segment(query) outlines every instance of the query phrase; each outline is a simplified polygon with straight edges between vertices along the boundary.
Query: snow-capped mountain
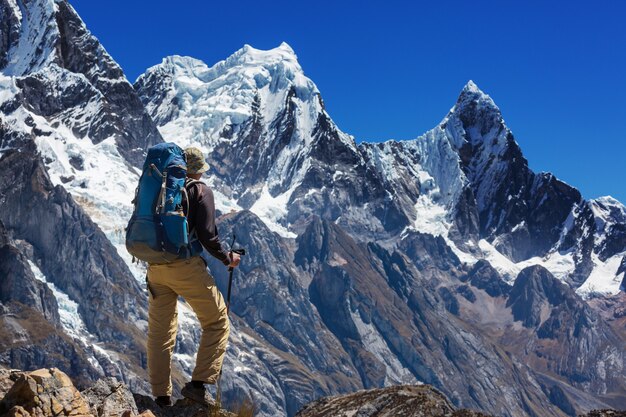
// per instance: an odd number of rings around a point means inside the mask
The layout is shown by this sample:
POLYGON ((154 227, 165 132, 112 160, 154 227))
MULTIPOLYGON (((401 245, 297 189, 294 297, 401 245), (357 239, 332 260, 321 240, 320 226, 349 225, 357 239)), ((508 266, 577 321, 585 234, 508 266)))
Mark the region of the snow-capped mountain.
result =
MULTIPOLYGON (((284 44, 273 50, 262 51, 246 46, 227 59, 210 68, 201 62, 190 58, 170 57, 138 79, 135 85, 147 108, 159 122, 164 138, 178 143, 199 145, 208 153, 215 187, 229 200, 260 215, 272 229, 287 237, 296 237, 294 231, 302 230, 302 219, 324 207, 330 217, 351 218, 362 214, 351 210, 370 201, 385 199, 386 194, 382 188, 365 181, 368 173, 353 139, 338 130, 326 112, 318 91, 312 81, 305 77, 293 51, 288 45, 284 44)), ((367 227, 373 230, 384 230, 382 224, 374 222, 367 227)), ((360 228, 367 222, 359 221, 360 228)))
MULTIPOLYGON (((548 174, 533 174, 493 100, 469 82, 454 106, 438 126, 414 140, 358 144, 334 124, 314 83, 305 76, 293 50, 286 44, 265 52, 247 46, 212 67, 190 57, 168 57, 141 76, 133 86, 65 0, 0 0, 0 324, 7 343, 0 343, 0 363, 21 368, 57 365, 85 383, 100 375, 113 375, 130 383, 136 391, 146 390, 145 353, 146 299, 142 267, 132 263, 123 246, 124 228, 132 210, 130 203, 146 147, 163 139, 203 148, 209 156, 210 176, 220 212, 220 232, 227 237, 232 231, 249 253, 237 273, 232 308, 233 331, 224 369, 225 400, 253 397, 261 416, 293 415, 306 403, 321 396, 398 383, 433 383, 456 404, 509 416, 559 416, 604 406, 624 407, 623 295, 618 289, 626 271, 625 208, 610 197, 586 202, 577 190, 548 174), (599 297, 586 303, 579 295, 599 297)), ((179 386, 191 372, 199 331, 190 309, 181 302, 174 382, 179 386)), ((223 265, 212 261, 211 270, 222 287, 227 278, 223 265)))
POLYGON ((262 51, 247 46, 212 67, 190 57, 168 57, 141 76, 134 85, 163 136, 178 143, 200 145, 210 156, 213 186, 222 193, 229 208, 249 208, 284 237, 295 237, 311 213, 337 223, 362 240, 384 240, 392 248, 400 237, 414 231, 442 235, 461 258, 471 264, 486 257, 512 282, 524 266, 540 264, 587 296, 593 293, 617 294, 622 278, 617 272, 619 263, 626 254, 622 228, 602 226, 609 215, 611 224, 623 224, 623 204, 609 198, 586 202, 577 190, 548 173, 533 173, 495 103, 471 81, 464 87, 454 107, 438 126, 415 140, 357 144, 331 121, 314 83, 305 76, 292 49, 284 43, 274 50, 262 51), (571 229, 578 212, 589 204, 592 216, 571 229), (613 210, 592 209, 601 205, 610 200, 613 210), (587 228, 593 245, 583 245, 587 228), (577 239, 564 237, 573 233, 582 235, 577 239), (610 249, 602 243, 609 234, 610 249))

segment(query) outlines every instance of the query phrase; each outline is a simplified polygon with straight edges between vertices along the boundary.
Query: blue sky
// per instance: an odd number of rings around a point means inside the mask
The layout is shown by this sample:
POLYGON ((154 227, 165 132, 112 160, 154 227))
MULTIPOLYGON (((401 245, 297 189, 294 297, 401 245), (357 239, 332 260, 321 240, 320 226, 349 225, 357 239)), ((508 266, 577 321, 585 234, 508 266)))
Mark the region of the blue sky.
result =
POLYGON ((341 129, 361 140, 411 139, 436 126, 453 104, 463 86, 470 78, 496 101, 534 171, 549 171, 580 189, 587 199, 609 194, 626 203, 626 29, 626 1, 460 1, 402 2, 326 1, 306 2, 284 1, 215 1, 111 0, 70 0, 90 29, 124 69, 131 82, 149 66, 159 63, 164 56, 175 54, 195 56, 212 66, 247 43, 258 49, 270 49, 285 41, 293 47, 306 74, 318 85, 329 112, 341 129))

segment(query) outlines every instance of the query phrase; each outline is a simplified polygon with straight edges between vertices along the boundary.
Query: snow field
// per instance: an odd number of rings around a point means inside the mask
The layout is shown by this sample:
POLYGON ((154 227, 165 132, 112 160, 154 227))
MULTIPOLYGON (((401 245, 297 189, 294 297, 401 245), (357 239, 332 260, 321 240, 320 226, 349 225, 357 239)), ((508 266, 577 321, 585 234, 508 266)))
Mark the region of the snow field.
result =
POLYGON ((92 349, 99 354, 98 357, 88 355, 88 360, 93 367, 103 376, 106 374, 100 361, 105 361, 107 366, 113 365, 116 369, 119 375, 123 375, 116 359, 117 355, 97 345, 95 338, 89 333, 83 320, 78 311, 78 304, 51 282, 50 283, 36 264, 30 260, 28 260, 29 265, 36 279, 46 285, 52 292, 58 304, 58 311, 62 327, 68 335, 80 344, 84 346, 88 352, 92 349))

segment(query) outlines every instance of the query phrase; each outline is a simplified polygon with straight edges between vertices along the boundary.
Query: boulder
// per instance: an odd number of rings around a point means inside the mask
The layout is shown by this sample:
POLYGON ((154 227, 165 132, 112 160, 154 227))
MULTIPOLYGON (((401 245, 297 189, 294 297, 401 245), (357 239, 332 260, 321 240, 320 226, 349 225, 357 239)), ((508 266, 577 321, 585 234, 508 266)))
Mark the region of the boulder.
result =
POLYGON ((82 392, 83 397, 87 400, 91 407, 93 414, 99 417, 122 417, 125 415, 133 416, 139 414, 133 395, 125 384, 118 381, 114 378, 111 377, 98 380, 95 385, 82 392))
POLYGON ((178 399, 172 407, 159 407, 152 398, 132 393, 126 385, 111 377, 102 379, 81 393, 76 389, 68 376, 57 368, 52 368, 26 372, 0 368, 0 392, 4 397, 0 403, 0 416, 21 417, 188 417, 204 417, 208 415, 218 417, 235 417, 235 415, 225 410, 205 407, 186 399, 178 399))
POLYGON ((20 375, 0 404, 0 414, 8 413, 8 415, 17 416, 48 417, 57 416, 88 417, 94 417, 87 402, 73 385, 69 377, 58 369, 41 369, 20 375))
POLYGON ((2 368, 4 369, 0 369, 0 400, 4 397, 14 384, 15 382, 23 372, 18 370, 10 369, 6 369, 2 368))

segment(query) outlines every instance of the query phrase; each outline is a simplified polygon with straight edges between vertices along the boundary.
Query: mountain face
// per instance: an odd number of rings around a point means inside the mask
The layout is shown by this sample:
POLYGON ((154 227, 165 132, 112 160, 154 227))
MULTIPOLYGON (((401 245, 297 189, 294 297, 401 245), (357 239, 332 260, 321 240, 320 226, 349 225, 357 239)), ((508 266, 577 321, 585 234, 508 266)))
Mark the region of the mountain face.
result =
POLYGON ((115 376, 140 389, 145 389, 145 350, 143 341, 146 301, 139 284, 119 255, 109 229, 105 235, 95 222, 104 208, 95 208, 93 194, 117 169, 127 173, 129 166, 142 160, 146 145, 162 140, 154 124, 119 67, 90 33, 68 3, 63 1, 7 1, 0 2, 0 156, 0 202, 4 236, 2 300, 3 308, 3 363, 15 367, 29 368, 56 365, 72 371, 82 384, 104 375, 115 376))
MULTIPOLYGON (((389 385, 427 383, 442 391, 455 405, 506 416, 569 416, 595 408, 626 408, 624 293, 619 291, 626 272, 626 207, 610 197, 585 201, 575 188, 546 173, 533 173, 494 101, 470 81, 440 125, 413 140, 358 144, 334 124, 314 83, 305 76, 293 50, 286 44, 265 52, 247 46, 211 67, 194 58, 174 56, 147 70, 133 86, 65 0, 0 0, 0 323, 5 342, 0 343, 1 364, 22 369, 58 366, 84 386, 102 376, 115 376, 140 393, 148 390, 145 369, 146 294, 143 285, 145 268, 132 263, 122 240, 146 147, 163 140, 202 147, 212 168, 208 176, 221 215, 218 228, 226 241, 232 233, 249 252, 236 272, 231 310, 233 329, 224 367, 224 400, 229 403, 252 397, 261 416, 295 415, 304 405, 318 397, 389 385)), ((177 387, 191 374, 200 329, 189 307, 181 301, 174 378, 177 387)), ((227 286, 227 270, 216 260, 206 259, 222 290, 227 286)))

